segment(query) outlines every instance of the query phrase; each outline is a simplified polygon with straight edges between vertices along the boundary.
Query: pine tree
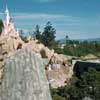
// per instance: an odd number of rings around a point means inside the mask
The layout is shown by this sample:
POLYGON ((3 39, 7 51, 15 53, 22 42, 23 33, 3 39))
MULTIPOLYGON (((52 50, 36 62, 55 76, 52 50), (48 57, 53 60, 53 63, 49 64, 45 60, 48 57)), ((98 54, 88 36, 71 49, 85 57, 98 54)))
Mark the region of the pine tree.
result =
POLYGON ((41 34, 39 25, 36 25, 36 27, 34 33, 36 39, 41 40, 41 34))
POLYGON ((42 42, 45 46, 50 47, 52 47, 53 44, 55 44, 55 37, 56 31, 54 27, 53 29, 51 22, 47 22, 46 27, 45 25, 44 31, 42 35, 42 42))

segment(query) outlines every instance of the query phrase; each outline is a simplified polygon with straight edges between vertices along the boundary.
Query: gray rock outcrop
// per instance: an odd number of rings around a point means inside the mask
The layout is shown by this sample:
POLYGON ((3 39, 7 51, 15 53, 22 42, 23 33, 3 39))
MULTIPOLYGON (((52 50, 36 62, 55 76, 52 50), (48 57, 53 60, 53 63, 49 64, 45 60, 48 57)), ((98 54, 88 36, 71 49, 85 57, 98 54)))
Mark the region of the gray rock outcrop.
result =
POLYGON ((42 59, 40 58, 33 52, 28 48, 23 48, 25 49, 18 50, 15 54, 10 57, 5 61, 4 70, 2 82, 0 86, 0 100, 52 100, 51 97, 49 89, 49 86, 46 77, 45 71, 43 65, 42 59))

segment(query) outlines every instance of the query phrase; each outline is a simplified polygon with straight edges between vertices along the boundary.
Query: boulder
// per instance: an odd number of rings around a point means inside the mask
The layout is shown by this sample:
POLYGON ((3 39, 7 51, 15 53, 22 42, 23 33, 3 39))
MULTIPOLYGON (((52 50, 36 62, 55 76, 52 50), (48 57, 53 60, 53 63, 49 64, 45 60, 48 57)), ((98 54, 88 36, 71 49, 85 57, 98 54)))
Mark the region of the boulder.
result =
POLYGON ((43 63, 42 59, 37 56, 30 48, 26 48, 19 50, 14 54, 5 60, 5 64, 3 77, 2 82, 0 88, 0 100, 52 100, 51 97, 49 89, 49 86, 47 81, 43 63))

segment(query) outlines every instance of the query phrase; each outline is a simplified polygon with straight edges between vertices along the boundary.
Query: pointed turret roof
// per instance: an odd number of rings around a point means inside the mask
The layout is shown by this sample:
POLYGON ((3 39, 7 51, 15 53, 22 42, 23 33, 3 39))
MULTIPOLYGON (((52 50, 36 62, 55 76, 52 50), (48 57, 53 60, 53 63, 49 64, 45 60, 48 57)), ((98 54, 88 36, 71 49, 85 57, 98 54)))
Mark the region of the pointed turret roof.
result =
POLYGON ((6 25, 8 26, 10 19, 9 11, 7 5, 6 6, 5 14, 6 16, 6 25))
POLYGON ((9 11, 7 6, 6 4, 6 8, 5 12, 8 13, 9 13, 9 11))

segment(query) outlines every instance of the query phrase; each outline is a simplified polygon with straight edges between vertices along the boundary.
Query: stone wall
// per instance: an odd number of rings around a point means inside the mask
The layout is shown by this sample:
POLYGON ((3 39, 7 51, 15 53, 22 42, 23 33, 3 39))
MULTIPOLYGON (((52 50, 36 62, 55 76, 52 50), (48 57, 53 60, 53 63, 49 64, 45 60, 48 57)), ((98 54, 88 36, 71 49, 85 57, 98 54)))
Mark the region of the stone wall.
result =
POLYGON ((8 58, 7 59, 5 62, 4 71, 2 82, 0 86, 0 100, 52 100, 51 97, 49 89, 49 86, 46 77, 45 71, 43 65, 42 59, 40 58, 33 52, 28 48, 23 48, 25 49, 18 50, 15 54, 8 58))

